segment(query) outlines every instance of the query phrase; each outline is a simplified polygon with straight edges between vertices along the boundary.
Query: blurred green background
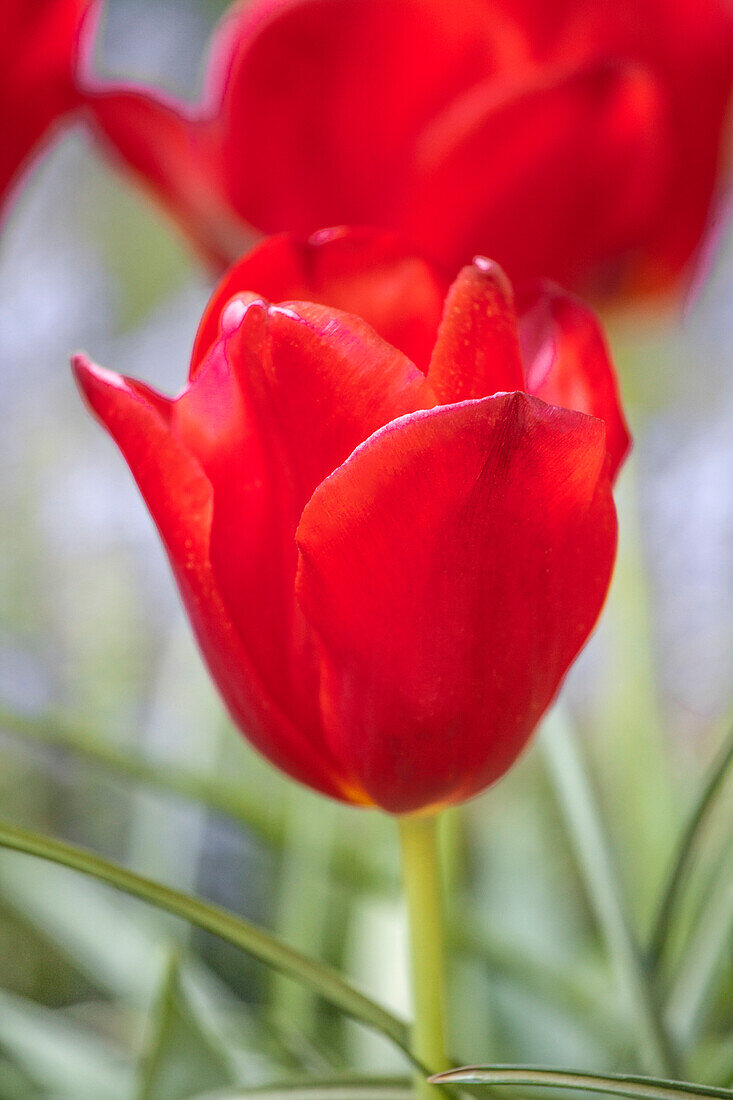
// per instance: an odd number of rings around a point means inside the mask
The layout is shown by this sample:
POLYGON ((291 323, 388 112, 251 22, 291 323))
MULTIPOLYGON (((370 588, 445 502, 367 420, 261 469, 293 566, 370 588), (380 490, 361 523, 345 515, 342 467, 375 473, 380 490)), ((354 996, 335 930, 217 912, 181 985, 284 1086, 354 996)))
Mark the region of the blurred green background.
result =
MULTIPOLYGON (((0 344, 3 360, 1 459, 3 534, 0 550, 0 818, 84 845, 170 885, 217 901, 343 970, 365 991, 407 1017, 409 1007, 395 831, 389 819, 331 804, 283 779, 257 757, 230 725, 198 659, 152 525, 119 455, 81 407, 68 367, 69 353, 84 348, 98 361, 174 392, 184 380, 190 343, 212 284, 164 219, 96 158, 84 133, 74 128, 60 138, 30 176, 0 240, 0 344)), ((645 954, 678 840, 728 731, 733 643, 733 226, 723 227, 706 284, 683 310, 607 319, 637 448, 619 486, 621 548, 613 592, 601 625, 570 676, 557 714, 511 774, 484 797, 449 815, 444 832, 451 937, 453 1049, 459 1061, 542 1063, 600 1070, 665 1071, 647 1040, 650 1015, 667 1034, 675 1073, 710 1084, 733 1085, 733 783, 723 783, 699 833, 658 967, 645 954)), ((222 1088, 360 1068, 369 1073, 405 1075, 405 1061, 390 1045, 228 945, 64 869, 3 850, 0 854, 0 1100, 180 1100, 222 1088)), ((196 89, 202 51, 222 4, 176 0, 110 0, 104 27, 102 64, 108 73, 148 78, 189 97, 196 89)))

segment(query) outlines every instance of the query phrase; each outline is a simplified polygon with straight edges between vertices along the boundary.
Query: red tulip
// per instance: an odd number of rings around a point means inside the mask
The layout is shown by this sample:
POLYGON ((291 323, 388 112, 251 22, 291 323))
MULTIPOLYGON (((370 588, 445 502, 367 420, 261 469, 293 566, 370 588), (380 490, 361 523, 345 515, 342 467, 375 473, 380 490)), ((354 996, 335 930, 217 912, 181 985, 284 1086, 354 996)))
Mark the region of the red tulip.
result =
POLYGON ((3 0, 0 9, 0 112, 3 122, 0 146, 0 205, 5 201, 20 172, 60 119, 80 102, 75 84, 74 71, 79 49, 82 24, 91 6, 91 0, 3 0))
POLYGON ((170 209, 204 253, 224 264, 239 253, 248 226, 266 233, 286 231, 307 234, 323 224, 359 224, 399 229, 451 272, 478 252, 498 257, 515 282, 544 275, 568 284, 614 289, 663 284, 678 275, 695 250, 706 227, 718 173, 723 125, 733 74, 733 15, 728 0, 496 0, 257 0, 232 6, 214 41, 203 101, 193 110, 142 89, 94 87, 89 99, 99 126, 124 159, 170 209))
POLYGON ((616 525, 610 482, 629 444, 611 367, 596 319, 582 304, 550 286, 536 290, 517 315, 510 285, 499 267, 481 258, 463 269, 447 292, 430 266, 383 234, 337 230, 301 242, 285 236, 266 242, 233 268, 215 295, 198 332, 187 385, 175 400, 76 357, 74 366, 87 402, 120 446, 158 527, 203 654, 235 720, 249 739, 276 765, 302 782, 340 799, 400 813, 466 799, 502 775, 519 754, 595 623, 607 591, 615 553, 616 525))

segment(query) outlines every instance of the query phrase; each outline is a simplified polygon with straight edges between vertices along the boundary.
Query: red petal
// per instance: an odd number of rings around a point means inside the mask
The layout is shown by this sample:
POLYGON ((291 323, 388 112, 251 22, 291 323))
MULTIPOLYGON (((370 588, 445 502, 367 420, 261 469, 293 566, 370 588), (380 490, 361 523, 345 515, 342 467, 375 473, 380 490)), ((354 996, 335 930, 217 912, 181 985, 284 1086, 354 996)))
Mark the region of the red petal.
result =
POLYGON ((266 690, 224 602, 209 560, 209 544, 212 522, 212 486, 199 463, 170 429, 176 412, 172 402, 139 383, 94 366, 83 356, 76 356, 73 363, 78 383, 92 411, 116 441, 131 470, 163 540, 184 603, 203 654, 233 718, 266 756, 295 778, 335 797, 351 797, 322 745, 314 744, 301 728, 287 720, 274 696, 266 690))
POLYGON ((615 515, 605 464, 605 435, 601 422, 520 394, 508 394, 417 413, 389 425, 366 442, 315 493, 305 509, 297 535, 301 555, 297 586, 299 600, 321 643, 321 702, 325 731, 334 755, 354 769, 365 790, 387 811, 405 812, 469 798, 501 775, 518 755, 592 628, 605 598, 615 552, 615 515))
POLYGON ((473 263, 462 270, 449 291, 439 332, 428 370, 428 380, 439 403, 443 404, 490 395, 497 392, 524 389, 524 381, 517 329, 517 322, 512 286, 497 264, 483 258, 476 258, 473 263))
POLYGON ((655 205, 654 216, 639 249, 630 257, 638 289, 653 289, 678 274, 698 244, 710 214, 710 205, 721 166, 721 147, 725 137, 725 121, 733 80, 733 9, 727 0, 619 0, 559 0, 551 6, 531 1, 501 0, 525 26, 541 63, 618 57, 643 65, 652 75, 667 106, 665 122, 649 136, 654 143, 670 150, 663 191, 655 205))
MULTIPOLYGON (((733 8, 727 0, 680 0, 670 7, 665 0, 655 0, 647 17, 648 32, 640 56, 650 55, 650 62, 659 72, 669 97, 669 120, 672 151, 664 199, 657 207, 653 238, 636 263, 637 286, 642 290, 655 289, 677 276, 696 249, 711 218, 711 207, 724 163, 726 132, 733 82, 733 8)), ((628 22, 638 31, 638 7, 628 0, 628 22)))
POLYGON ((0 6, 0 116, 3 120, 2 139, 0 143, 0 201, 5 198, 18 173, 41 141, 48 136, 51 127, 76 106, 78 101, 74 86, 73 73, 79 50, 82 28, 93 0, 4 0, 0 6))
POLYGON ((223 181, 220 152, 212 123, 187 111, 184 105, 152 96, 143 90, 104 90, 98 85, 89 89, 86 96, 88 110, 98 130, 112 149, 166 208, 183 230, 216 268, 224 267, 243 249, 251 238, 243 224, 228 202, 223 181))
POLYGON ((234 265, 221 282, 209 303, 198 330, 191 361, 193 374, 204 355, 220 334, 220 316, 226 304, 235 296, 250 293, 274 302, 297 300, 316 302, 356 315, 372 326, 382 338, 402 352, 424 371, 427 367, 439 324, 446 288, 445 281, 427 262, 410 251, 398 237, 377 230, 340 228, 320 231, 305 241, 287 234, 272 238, 261 243, 234 265))
POLYGON ((399 229, 453 271, 478 251, 499 257, 514 280, 547 275, 611 291, 657 285, 680 273, 704 230, 720 169, 725 117, 733 78, 733 18, 728 0, 560 0, 550 7, 535 0, 349 0, 260 0, 232 4, 214 44, 200 126, 180 144, 165 112, 186 113, 152 98, 147 108, 119 95, 120 108, 130 119, 101 118, 102 126, 209 256, 221 263, 242 251, 244 222, 268 231, 310 232, 315 225, 370 224, 399 229))
POLYGON ((266 1, 236 9, 217 57, 224 89, 222 99, 223 132, 232 203, 264 232, 290 231, 305 234, 315 227, 342 224, 392 225, 389 216, 397 193, 410 197, 408 169, 414 137, 426 120, 485 74, 497 58, 495 20, 488 19, 485 0, 463 0, 459 5, 437 0, 295 0, 286 3, 266 1))
POLYGON ((318 725, 316 668, 308 635, 293 600, 297 558, 294 535, 303 507, 318 484, 346 459, 353 449, 382 424, 423 404, 430 395, 424 378, 411 363, 357 318, 305 302, 271 307, 256 300, 244 307, 237 328, 216 344, 173 409, 173 432, 199 460, 214 488, 214 510, 210 541, 211 562, 222 598, 264 682, 291 719, 317 736, 318 725))
POLYGON ((584 277, 600 263, 634 244, 647 228, 661 189, 668 148, 658 140, 660 114, 657 86, 651 77, 631 67, 598 65, 569 73, 565 66, 508 86, 490 80, 457 101, 425 130, 418 147, 411 201, 405 205, 403 220, 406 231, 432 254, 457 266, 478 250, 501 261, 514 283, 541 274, 566 282, 584 277))
POLYGON ((544 283, 523 296, 520 318, 520 337, 527 381, 526 390, 551 404, 587 413, 605 421, 611 477, 615 476, 630 447, 630 437, 623 413, 613 366, 602 329, 594 313, 581 301, 549 283, 544 283))

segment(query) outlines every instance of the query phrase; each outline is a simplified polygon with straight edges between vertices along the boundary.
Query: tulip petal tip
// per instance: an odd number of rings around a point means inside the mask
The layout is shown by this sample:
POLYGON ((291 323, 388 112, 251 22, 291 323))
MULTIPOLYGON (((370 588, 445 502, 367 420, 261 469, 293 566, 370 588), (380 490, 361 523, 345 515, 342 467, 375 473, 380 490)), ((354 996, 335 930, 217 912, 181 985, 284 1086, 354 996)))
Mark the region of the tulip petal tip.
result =
POLYGON ((94 407, 96 397, 112 389, 126 390, 125 381, 118 373, 96 365, 84 352, 74 354, 71 358, 72 371, 77 384, 83 396, 90 405, 94 407))
POLYGON ((83 390, 85 390, 90 376, 93 372, 93 364, 85 352, 77 352, 72 355, 70 360, 72 372, 77 385, 83 390))
POLYGON ((72 371, 76 379, 81 383, 85 383, 87 379, 96 374, 100 369, 93 362, 85 352, 77 352, 72 355, 71 360, 72 371))

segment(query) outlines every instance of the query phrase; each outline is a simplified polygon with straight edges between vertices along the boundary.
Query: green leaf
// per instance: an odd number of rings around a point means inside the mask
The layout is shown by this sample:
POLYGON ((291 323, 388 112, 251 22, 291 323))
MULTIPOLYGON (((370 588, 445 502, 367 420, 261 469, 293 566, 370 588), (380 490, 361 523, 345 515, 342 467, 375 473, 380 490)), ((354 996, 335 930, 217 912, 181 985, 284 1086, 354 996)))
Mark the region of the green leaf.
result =
POLYGON ((272 966, 312 989, 347 1015, 390 1038, 417 1067, 424 1071, 409 1051, 409 1029, 404 1022, 351 986, 334 969, 307 957, 283 944, 266 932, 219 907, 172 889, 128 870, 83 849, 36 833, 0 823, 0 846, 52 861, 108 883, 120 890, 181 918, 235 945, 267 965, 272 966))
POLYGON ((716 757, 713 761, 679 840, 662 895, 650 940, 649 953, 650 962, 653 967, 664 954, 680 892, 685 882, 700 835, 733 760, 733 727, 731 727, 716 757))
POLYGON ((157 1000, 151 1015, 148 1038, 139 1068, 139 1086, 135 1100, 186 1100, 196 1091, 211 1090, 236 1083, 226 1051, 216 1038, 197 1017, 183 981, 177 954, 171 953, 157 1000))
POLYGON ((587 890, 630 1010, 634 1013, 640 1054, 646 1067, 661 1073, 673 1072, 675 1059, 641 948, 632 930, 626 909, 611 847, 601 815, 597 796, 579 745, 567 716, 556 707, 544 724, 540 741, 547 766, 585 882, 587 890))
POLYGON ((733 1091, 659 1078, 614 1074, 603 1075, 525 1066, 494 1066, 465 1067, 434 1076, 430 1079, 435 1083, 471 1086, 515 1086, 565 1089, 596 1092, 646 1100, 682 1100, 687 1097, 721 1100, 733 1100, 733 1091))

